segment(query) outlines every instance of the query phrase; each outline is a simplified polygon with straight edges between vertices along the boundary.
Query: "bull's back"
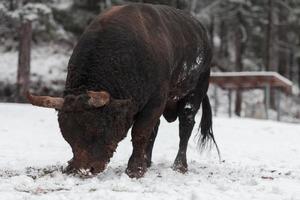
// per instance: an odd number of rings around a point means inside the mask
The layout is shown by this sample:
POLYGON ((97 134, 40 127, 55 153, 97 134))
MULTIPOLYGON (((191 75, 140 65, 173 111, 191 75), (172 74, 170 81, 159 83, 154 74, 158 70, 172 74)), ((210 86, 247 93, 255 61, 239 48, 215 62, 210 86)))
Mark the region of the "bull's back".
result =
POLYGON ((67 89, 70 88, 78 87, 84 83, 89 88, 106 90, 111 92, 113 96, 122 98, 128 96, 127 94, 135 95, 137 99, 141 99, 142 102, 146 103, 149 94, 162 84, 162 82, 167 82, 170 86, 170 95, 179 97, 185 95, 190 89, 195 87, 199 75, 203 69, 202 64, 203 60, 201 56, 207 47, 207 40, 205 32, 203 28, 198 21, 182 11, 166 6, 158 6, 147 4, 130 4, 122 6, 116 6, 100 15, 89 25, 74 52, 70 62, 67 89), (129 59, 125 59, 125 63, 121 62, 116 63, 111 59, 105 59, 106 63, 98 59, 101 57, 115 57, 118 62, 123 54, 135 58, 129 59), (78 71, 85 75, 78 78, 78 71), (94 57, 89 53, 93 51, 94 57), (75 66, 78 70, 72 70, 75 66), (86 61, 82 58, 89 58, 86 61), (117 51, 117 55, 112 55, 117 51), (90 77, 85 80, 84 77, 90 77), (94 66, 92 70, 90 66, 94 66), (138 84, 139 88, 135 88, 138 84))

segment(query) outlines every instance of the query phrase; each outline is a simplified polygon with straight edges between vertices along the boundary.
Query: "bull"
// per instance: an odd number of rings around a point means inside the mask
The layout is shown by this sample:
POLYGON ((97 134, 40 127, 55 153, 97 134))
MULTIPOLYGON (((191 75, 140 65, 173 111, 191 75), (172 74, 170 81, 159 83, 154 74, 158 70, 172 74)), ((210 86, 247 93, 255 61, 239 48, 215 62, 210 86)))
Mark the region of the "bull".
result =
POLYGON ((125 138, 130 127, 131 129, 133 151, 128 163, 126 171, 129 177, 141 178, 151 164, 152 151, 160 122, 161 114, 169 123, 179 119, 179 134, 180 140, 178 153, 173 164, 173 169, 183 173, 188 169, 186 154, 188 141, 191 135, 195 122, 194 118, 202 103, 202 115, 200 129, 199 146, 204 147, 211 142, 215 142, 212 130, 212 112, 207 92, 209 84, 210 66, 212 55, 211 49, 205 28, 193 17, 183 11, 167 6, 135 3, 113 7, 98 16, 91 22, 82 35, 73 51, 68 64, 68 72, 63 97, 37 96, 28 93, 27 97, 32 105, 57 109, 59 126, 64 139, 70 144, 74 156, 69 162, 68 171, 86 169, 93 174, 101 173, 108 164, 120 141, 125 138))

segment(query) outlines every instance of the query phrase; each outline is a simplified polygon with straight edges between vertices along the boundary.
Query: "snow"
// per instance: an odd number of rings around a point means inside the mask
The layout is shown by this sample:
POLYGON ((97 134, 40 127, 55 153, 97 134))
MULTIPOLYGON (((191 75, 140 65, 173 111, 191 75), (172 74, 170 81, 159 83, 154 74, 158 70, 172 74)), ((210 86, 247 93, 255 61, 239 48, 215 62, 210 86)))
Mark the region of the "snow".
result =
MULTIPOLYGON (((149 169, 144 178, 138 179, 131 179, 124 173, 128 159, 132 150, 129 136, 120 144, 114 157, 104 172, 92 178, 82 178, 78 176, 67 175, 62 173, 62 169, 72 156, 70 147, 63 139, 58 128, 56 112, 50 109, 37 108, 30 105, 14 104, 0 104, 0 137, 0 200, 36 199, 43 200, 70 199, 74 200, 81 199, 99 199, 103 200, 110 199, 186 199, 227 200, 240 199, 296 200, 300 200, 300 161, 299 157, 300 151, 300 125, 260 120, 233 118, 214 118, 214 125, 215 135, 223 156, 224 162, 219 163, 217 155, 214 149, 201 155, 196 146, 196 139, 192 136, 188 148, 188 157, 189 171, 186 175, 175 172, 170 168, 172 164, 178 149, 178 123, 167 124, 163 119, 153 153, 153 166, 149 169)), ((200 122, 200 115, 196 121, 200 122)))
MULTIPOLYGON (((50 45, 46 47, 39 47, 33 48, 31 56, 32 61, 31 64, 31 77, 34 82, 37 79, 43 79, 43 82, 48 83, 59 80, 64 81, 66 77, 66 72, 69 56, 70 58, 70 52, 63 52, 66 50, 58 50, 57 47, 50 45)), ((12 51, 10 52, 4 52, 0 54, 1 65, 0 70, 0 81, 8 83, 15 83, 17 75, 18 52, 12 51)))
POLYGON ((65 10, 71 7, 73 4, 74 3, 73 0, 54 0, 54 3, 53 1, 52 6, 56 8, 61 10, 65 10))
MULTIPOLYGON (((27 3, 27 4, 23 6, 18 9, 12 11, 8 11, 6 14, 10 16, 11 18, 18 19, 23 18, 21 19, 26 19, 31 21, 38 20, 38 19, 41 15, 43 16, 51 14, 52 12, 50 7, 44 4, 40 3, 27 3)), ((0 6, 0 10, 7 11, 5 10, 9 10, 2 4, 2 6, 0 6)))

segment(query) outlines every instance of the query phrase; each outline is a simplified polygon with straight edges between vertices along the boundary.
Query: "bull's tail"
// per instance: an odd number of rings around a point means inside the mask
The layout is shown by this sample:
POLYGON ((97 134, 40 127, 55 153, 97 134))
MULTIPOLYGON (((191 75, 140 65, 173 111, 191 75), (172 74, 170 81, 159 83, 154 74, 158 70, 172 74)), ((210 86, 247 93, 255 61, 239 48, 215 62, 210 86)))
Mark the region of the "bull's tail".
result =
POLYGON ((202 150, 208 147, 211 147, 212 141, 216 147, 217 152, 219 157, 220 162, 221 160, 221 154, 217 144, 214 137, 212 127, 212 112, 210 102, 208 97, 207 94, 206 94, 202 102, 202 116, 199 128, 199 130, 201 134, 198 135, 200 135, 198 143, 201 150, 202 150))

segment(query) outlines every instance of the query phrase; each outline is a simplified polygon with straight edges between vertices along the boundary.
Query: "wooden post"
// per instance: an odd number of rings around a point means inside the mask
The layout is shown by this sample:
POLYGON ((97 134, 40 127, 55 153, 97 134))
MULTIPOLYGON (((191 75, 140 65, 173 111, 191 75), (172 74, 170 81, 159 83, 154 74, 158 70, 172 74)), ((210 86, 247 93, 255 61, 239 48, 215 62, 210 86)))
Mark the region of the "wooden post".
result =
POLYGON ((269 111, 268 113, 270 106, 270 84, 267 84, 265 88, 265 105, 266 115, 266 119, 269 119, 269 111))
POLYGON ((233 117, 232 116, 232 89, 229 89, 228 92, 228 97, 229 103, 228 110, 229 118, 233 117))
POLYGON ((281 121, 281 112, 280 105, 281 101, 280 103, 281 99, 281 96, 280 91, 281 90, 277 89, 276 93, 276 97, 277 105, 276 103, 277 107, 277 121, 281 121))
POLYGON ((238 116, 241 116, 242 104, 242 91, 241 89, 237 89, 236 92, 235 107, 234 113, 238 116))
POLYGON ((24 96, 29 87, 30 77, 30 61, 31 49, 32 29, 32 25, 31 21, 26 21, 22 23, 20 30, 20 34, 19 55, 18 61, 17 82, 17 90, 16 99, 18 102, 22 102, 26 99, 25 98, 24 96))

